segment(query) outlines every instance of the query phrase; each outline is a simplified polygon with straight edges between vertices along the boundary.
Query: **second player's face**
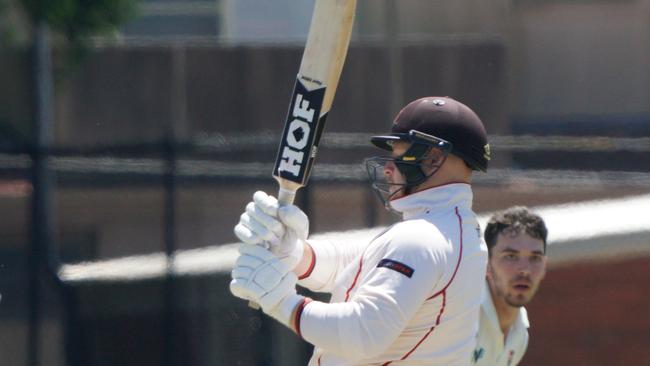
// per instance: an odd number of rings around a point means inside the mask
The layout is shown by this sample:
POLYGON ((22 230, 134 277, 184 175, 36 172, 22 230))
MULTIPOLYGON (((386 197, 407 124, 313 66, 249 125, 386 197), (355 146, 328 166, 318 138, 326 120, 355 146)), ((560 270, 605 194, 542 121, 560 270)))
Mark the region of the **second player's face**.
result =
MULTIPOLYGON (((404 195, 403 188, 402 184, 406 183, 405 177, 401 173, 397 167, 394 162, 388 162, 384 167, 384 174, 386 177, 387 182, 392 184, 389 189, 390 189, 391 199, 396 199, 401 197, 404 195)), ((408 149, 410 145, 409 143, 400 141, 398 141, 393 144, 392 148, 393 148, 391 156, 394 158, 396 158, 404 154, 408 149)))
POLYGON ((498 235, 496 244, 492 249, 492 253, 488 265, 487 277, 494 296, 501 298, 510 306, 519 307, 524 305, 531 301, 545 275, 547 258, 544 252, 544 244, 542 240, 534 238, 524 232, 516 235, 501 234, 498 235))

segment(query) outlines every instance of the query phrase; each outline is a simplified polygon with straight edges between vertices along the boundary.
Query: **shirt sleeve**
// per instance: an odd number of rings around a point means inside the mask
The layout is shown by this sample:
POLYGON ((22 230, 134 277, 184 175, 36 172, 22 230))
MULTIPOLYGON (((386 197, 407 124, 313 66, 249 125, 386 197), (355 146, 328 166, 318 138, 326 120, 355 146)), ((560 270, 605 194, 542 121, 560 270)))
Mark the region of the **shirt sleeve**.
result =
POLYGON ((348 302, 328 304, 320 302, 312 302, 304 308, 301 321, 302 335, 305 340, 331 353, 351 359, 361 359, 378 355, 395 341, 439 281, 444 271, 444 255, 431 246, 431 238, 424 235, 417 236, 414 232, 402 232, 398 235, 394 235, 382 257, 368 273, 359 285, 358 289, 348 302))
POLYGON ((337 242, 330 240, 308 240, 307 243, 313 250, 314 255, 312 261, 310 273, 301 278, 298 284, 313 291, 320 292, 331 292, 338 274, 351 262, 361 254, 368 243, 362 241, 347 243, 337 242))

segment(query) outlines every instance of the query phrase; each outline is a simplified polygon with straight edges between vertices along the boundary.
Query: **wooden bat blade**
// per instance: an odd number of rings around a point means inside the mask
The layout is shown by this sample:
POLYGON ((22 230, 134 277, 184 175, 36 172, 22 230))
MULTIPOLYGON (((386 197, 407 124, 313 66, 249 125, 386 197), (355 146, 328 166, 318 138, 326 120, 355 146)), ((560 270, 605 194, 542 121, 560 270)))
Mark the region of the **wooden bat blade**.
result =
POLYGON ((322 85, 327 85, 327 90, 324 97, 321 114, 325 114, 330 110, 338 84, 347 53, 352 32, 357 0, 317 0, 315 6, 307 41, 301 62, 299 73, 304 79, 313 81, 313 86, 307 89, 317 88, 322 85))
POLYGON ((325 123, 326 118, 332 104, 349 45, 356 6, 356 0, 316 0, 307 41, 291 100, 273 173, 280 186, 278 198, 282 205, 292 203, 297 190, 307 184, 317 152, 320 139, 325 123))

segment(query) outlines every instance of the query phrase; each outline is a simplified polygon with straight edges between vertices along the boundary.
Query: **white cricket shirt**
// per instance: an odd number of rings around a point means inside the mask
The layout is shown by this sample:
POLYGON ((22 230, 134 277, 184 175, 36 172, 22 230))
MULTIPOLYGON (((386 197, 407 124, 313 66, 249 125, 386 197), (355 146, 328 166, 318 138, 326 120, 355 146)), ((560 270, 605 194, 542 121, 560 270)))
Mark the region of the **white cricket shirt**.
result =
POLYGON ((477 341, 477 345, 472 355, 472 361, 474 365, 489 366, 515 366, 520 362, 526 352, 529 336, 528 332, 529 324, 526 311, 524 307, 520 308, 518 316, 509 331, 507 337, 504 342, 504 335, 500 328, 498 317, 492 299, 489 288, 486 282, 485 287, 486 294, 484 302, 481 306, 479 331, 477 341))
POLYGON ((316 255, 313 270, 300 284, 314 291, 332 293, 330 303, 312 302, 305 306, 299 321, 301 337, 316 346, 309 366, 354 365, 470 365, 470 357, 475 345, 487 260, 487 249, 481 237, 477 220, 472 210, 472 193, 470 185, 458 183, 429 189, 392 201, 392 207, 403 214, 403 221, 392 226, 368 243, 348 243, 310 242, 316 255))

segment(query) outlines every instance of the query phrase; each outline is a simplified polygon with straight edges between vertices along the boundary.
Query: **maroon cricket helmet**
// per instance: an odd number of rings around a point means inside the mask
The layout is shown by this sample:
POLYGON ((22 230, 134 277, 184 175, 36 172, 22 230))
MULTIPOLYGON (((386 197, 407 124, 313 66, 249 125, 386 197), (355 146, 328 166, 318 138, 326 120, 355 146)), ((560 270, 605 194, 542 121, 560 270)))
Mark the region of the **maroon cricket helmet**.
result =
POLYGON ((490 158, 490 149, 487 139, 487 135, 483 124, 479 117, 467 106, 449 97, 425 97, 414 101, 405 106, 397 115, 393 123, 390 135, 372 137, 371 142, 378 147, 387 150, 392 150, 392 143, 398 140, 410 142, 413 135, 409 132, 413 130, 437 137, 452 144, 451 153, 463 159, 469 167, 475 170, 486 172, 490 158))

